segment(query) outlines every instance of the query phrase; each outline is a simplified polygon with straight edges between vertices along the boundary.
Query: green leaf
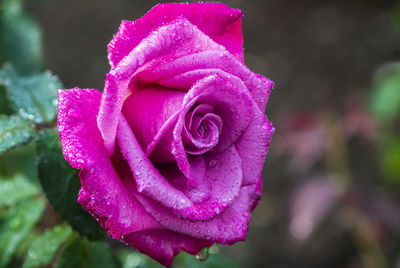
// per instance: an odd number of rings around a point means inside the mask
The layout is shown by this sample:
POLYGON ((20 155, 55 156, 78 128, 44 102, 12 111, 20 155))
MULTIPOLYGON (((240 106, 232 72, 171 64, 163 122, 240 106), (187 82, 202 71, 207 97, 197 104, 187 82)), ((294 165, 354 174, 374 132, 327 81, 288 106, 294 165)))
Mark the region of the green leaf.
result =
POLYGON ((36 238, 31 245, 26 258, 23 265, 24 268, 38 267, 42 267, 49 264, 53 260, 56 253, 72 234, 72 230, 69 226, 65 225, 59 225, 50 230, 47 231, 42 235, 36 238))
POLYGON ((81 234, 90 238, 98 238, 103 236, 104 232, 99 225, 77 202, 77 198, 80 187, 80 183, 77 170, 73 169, 64 158, 61 151, 59 140, 57 133, 50 130, 46 130, 39 133, 37 141, 38 159, 38 169, 39 179, 43 189, 50 203, 58 214, 65 220, 69 222, 73 228, 81 234))
POLYGON ((20 77, 10 65, 5 65, 0 71, 0 84, 6 85, 7 95, 12 104, 12 108, 23 117, 32 120, 37 124, 48 123, 55 119, 57 108, 57 90, 63 87, 57 77, 48 72, 27 77, 20 77))
POLYGON ((19 73, 23 75, 28 75, 42 71, 43 64, 42 61, 41 36, 40 28, 28 15, 23 12, 20 1, 2 0, 0 8, 0 62, 11 62, 16 68, 19 73))
POLYGON ((77 268, 108 268, 119 267, 117 260, 113 256, 109 247, 103 242, 90 242, 86 239, 82 239, 78 236, 63 252, 59 259, 56 268, 68 268, 72 267, 77 268))
POLYGON ((40 193, 40 189, 29 180, 21 174, 17 174, 12 178, 8 179, 0 178, 0 208, 2 207, 9 206, 13 205, 19 201, 38 194, 40 193))
POLYGON ((237 267, 233 262, 226 259, 221 256, 222 255, 216 254, 210 254, 210 256, 205 261, 201 261, 197 260, 194 256, 185 252, 181 252, 174 260, 174 264, 179 267, 203 268, 217 268, 221 267, 228 268, 235 268, 237 267))
MULTIPOLYGON (((237 266, 232 262, 222 257, 221 255, 213 253, 209 255, 207 259, 203 261, 199 261, 196 257, 183 251, 174 258, 173 265, 172 267, 180 267, 203 268, 218 268, 222 267, 227 268, 236 268, 237 266)), ((154 260, 145 255, 133 250, 120 250, 117 255, 121 263, 123 268, 161 268, 165 266, 163 266, 154 260)))
POLYGON ((32 124, 27 120, 24 119, 17 116, 12 116, 0 115, 0 154, 7 150, 12 148, 18 145, 21 145, 26 143, 32 138, 33 130, 32 124))
POLYGON ((36 153, 36 146, 33 140, 26 145, 17 147, 4 153, 0 154, 0 177, 11 178, 19 174, 22 174, 30 181, 38 186, 39 182, 37 176, 36 153))
POLYGON ((385 180, 390 183, 394 183, 398 185, 400 184, 400 140, 398 136, 392 134, 385 137, 384 142, 381 148, 381 169, 385 180))
POLYGON ((4 114, 11 115, 13 113, 8 101, 6 94, 6 92, 4 86, 0 86, 0 114, 4 114))
POLYGON ((1 217, 0 222, 0 267, 6 266, 15 252, 18 246, 24 239, 28 234, 33 227, 40 218, 44 209, 44 203, 45 203, 43 199, 32 199, 27 202, 22 202, 16 206, 11 208, 1 217))
POLYGON ((118 258, 122 264, 122 268, 163 268, 164 266, 147 256, 138 252, 139 251, 127 250, 120 250, 117 254, 118 258))
POLYGON ((370 108, 373 114, 384 123, 389 123, 395 118, 399 116, 400 110, 400 63, 393 63, 384 66, 378 70, 378 72, 374 80, 373 86, 373 90, 370 101, 370 108))
POLYGON ((42 234, 42 230, 39 230, 35 228, 33 228, 24 238, 18 246, 15 253, 14 257, 14 261, 15 259, 20 260, 24 259, 29 248, 33 241, 42 234))

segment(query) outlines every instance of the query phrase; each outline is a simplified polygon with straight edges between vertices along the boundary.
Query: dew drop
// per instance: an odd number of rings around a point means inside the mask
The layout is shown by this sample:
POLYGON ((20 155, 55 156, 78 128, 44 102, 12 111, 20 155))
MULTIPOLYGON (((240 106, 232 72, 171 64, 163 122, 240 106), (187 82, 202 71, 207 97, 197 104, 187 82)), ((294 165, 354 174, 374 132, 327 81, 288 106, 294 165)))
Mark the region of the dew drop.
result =
POLYGON ((218 160, 214 159, 210 161, 208 166, 211 168, 213 168, 217 166, 218 164, 218 160))
POLYGON ((209 248, 205 248, 203 249, 196 255, 196 259, 200 261, 206 261, 208 259, 209 255, 209 248))
POLYGON ((72 107, 68 112, 68 116, 71 118, 80 118, 81 114, 81 112, 79 108, 77 107, 72 107))

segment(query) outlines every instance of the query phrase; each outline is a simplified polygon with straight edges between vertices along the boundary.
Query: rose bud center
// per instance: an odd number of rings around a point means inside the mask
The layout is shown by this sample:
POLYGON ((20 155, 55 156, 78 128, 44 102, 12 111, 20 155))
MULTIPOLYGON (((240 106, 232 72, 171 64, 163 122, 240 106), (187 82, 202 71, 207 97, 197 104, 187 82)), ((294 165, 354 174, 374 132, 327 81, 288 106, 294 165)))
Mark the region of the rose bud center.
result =
POLYGON ((219 137, 221 133, 223 124, 222 120, 219 116, 214 113, 214 109, 211 105, 205 104, 199 104, 193 108, 186 114, 185 121, 184 130, 182 134, 182 138, 185 149, 187 153, 192 154, 202 154, 210 150, 218 143, 219 137))

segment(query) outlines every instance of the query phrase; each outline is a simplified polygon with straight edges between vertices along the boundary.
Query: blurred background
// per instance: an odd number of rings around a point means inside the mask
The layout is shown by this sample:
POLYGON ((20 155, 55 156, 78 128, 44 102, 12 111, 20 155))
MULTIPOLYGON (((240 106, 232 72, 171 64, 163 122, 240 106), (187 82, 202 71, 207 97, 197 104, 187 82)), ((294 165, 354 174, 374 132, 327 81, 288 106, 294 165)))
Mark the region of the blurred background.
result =
MULTIPOLYGON (((266 113, 276 129, 264 170, 264 186, 261 202, 253 214, 247 239, 231 247, 214 248, 219 254, 239 267, 308 268, 330 267, 369 268, 400 267, 400 6, 400 2, 392 0, 302 0, 231 0, 222 2, 244 11, 243 28, 246 65, 256 72, 264 75, 277 83, 268 103, 266 113)), ((42 29, 44 62, 46 67, 59 77, 65 88, 82 87, 103 89, 105 76, 109 69, 105 48, 122 20, 135 20, 160 1, 146 0, 26 0, 25 9, 38 23, 42 29)), ((111 247, 119 247, 111 240, 111 247)))

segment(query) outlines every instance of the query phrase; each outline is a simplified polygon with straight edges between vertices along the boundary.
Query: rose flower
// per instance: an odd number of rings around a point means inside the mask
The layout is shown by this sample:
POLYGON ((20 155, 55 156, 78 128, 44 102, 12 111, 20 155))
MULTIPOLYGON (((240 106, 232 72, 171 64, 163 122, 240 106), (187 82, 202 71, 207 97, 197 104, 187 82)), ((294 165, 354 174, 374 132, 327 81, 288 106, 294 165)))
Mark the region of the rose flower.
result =
POLYGON ((242 12, 220 3, 158 4, 143 17, 135 21, 124 21, 108 46, 108 57, 112 69, 107 74, 103 93, 95 89, 84 89, 76 88, 59 91, 58 127, 64 156, 74 168, 80 168, 81 189, 77 200, 101 225, 109 235, 148 255, 166 266, 170 266, 173 258, 181 249, 194 254, 213 243, 232 244, 245 238, 251 213, 259 200, 262 184, 261 172, 274 128, 263 115, 273 82, 249 70, 243 63, 243 39, 241 31, 242 12))

